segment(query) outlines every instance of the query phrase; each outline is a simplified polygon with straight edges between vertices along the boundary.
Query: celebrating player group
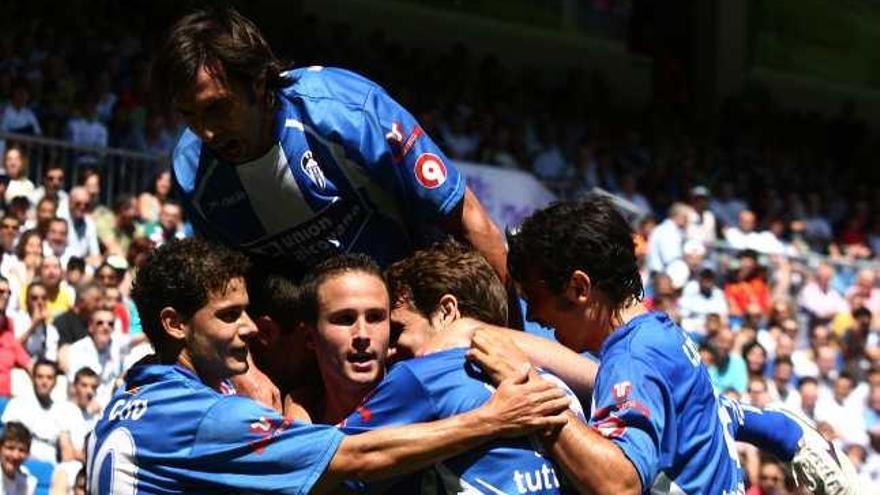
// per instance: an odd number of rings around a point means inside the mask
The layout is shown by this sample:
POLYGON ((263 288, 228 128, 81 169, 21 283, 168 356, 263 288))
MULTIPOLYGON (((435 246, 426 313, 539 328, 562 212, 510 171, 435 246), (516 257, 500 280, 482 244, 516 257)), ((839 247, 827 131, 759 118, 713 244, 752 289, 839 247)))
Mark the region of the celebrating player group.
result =
POLYGON ((849 462, 805 420, 783 409, 756 409, 716 396, 697 348, 684 331, 662 313, 646 310, 630 226, 608 199, 597 197, 556 204, 535 213, 505 240, 459 172, 416 120, 376 83, 343 69, 315 67, 286 70, 254 23, 232 10, 207 10, 185 16, 174 25, 153 64, 151 93, 180 114, 188 126, 173 154, 173 182, 198 237, 163 244, 138 272, 131 292, 154 353, 130 368, 87 442, 87 486, 91 494, 323 493, 328 492, 513 494, 537 493, 670 494, 745 494, 745 486, 735 441, 748 442, 788 464, 802 489, 812 493, 850 494, 857 492, 849 462), (521 331, 520 299, 527 304, 526 318, 554 329, 556 342, 521 331), (599 363, 580 355, 587 350, 599 357, 599 363))

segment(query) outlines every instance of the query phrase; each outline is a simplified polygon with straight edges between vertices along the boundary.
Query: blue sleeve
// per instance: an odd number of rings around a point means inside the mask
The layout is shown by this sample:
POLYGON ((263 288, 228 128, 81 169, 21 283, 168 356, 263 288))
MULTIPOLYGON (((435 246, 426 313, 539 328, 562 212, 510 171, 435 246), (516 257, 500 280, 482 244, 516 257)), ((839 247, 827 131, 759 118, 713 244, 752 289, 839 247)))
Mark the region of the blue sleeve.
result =
POLYGON ((303 494, 309 492, 327 468, 344 436, 339 430, 331 426, 306 424, 282 418, 276 412, 248 399, 236 396, 228 396, 219 401, 206 412, 200 423, 190 458, 191 475, 198 479, 228 487, 264 492, 303 494))
POLYGON ((370 396, 365 399, 364 403, 343 422, 342 429, 345 433, 352 434, 360 433, 382 427, 389 426, 410 424, 438 419, 435 414, 429 397, 421 383, 405 363, 398 363, 388 374, 370 396))
POLYGON ((643 488, 651 486, 659 468, 660 442, 663 437, 665 421, 673 413, 669 408, 672 403, 671 392, 655 367, 650 366, 628 357, 604 362, 594 390, 594 404, 590 425, 620 448, 638 471, 643 488))
POLYGON ((782 410, 771 408, 761 409, 751 406, 738 403, 725 397, 720 397, 721 405, 726 409, 731 418, 732 435, 735 440, 749 443, 757 447, 762 451, 770 453, 784 462, 790 462, 797 451, 800 440, 803 436, 804 432, 800 424, 782 410))
POLYGON ((395 101, 380 87, 373 85, 363 105, 363 120, 359 137, 350 136, 346 148, 359 155, 361 163, 370 175, 380 180, 382 184, 389 184, 396 195, 420 220, 433 222, 448 216, 458 207, 464 197, 465 183, 463 176, 422 128, 411 114, 395 101))

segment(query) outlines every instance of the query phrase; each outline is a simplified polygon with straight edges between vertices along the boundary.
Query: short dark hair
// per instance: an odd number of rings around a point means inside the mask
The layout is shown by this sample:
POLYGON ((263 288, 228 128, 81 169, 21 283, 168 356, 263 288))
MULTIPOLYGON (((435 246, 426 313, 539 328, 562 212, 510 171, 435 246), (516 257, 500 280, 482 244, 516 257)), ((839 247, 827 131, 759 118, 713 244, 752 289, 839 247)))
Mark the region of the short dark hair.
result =
POLYGON ((793 367, 793 362, 791 358, 787 356, 779 356, 781 357, 776 357, 774 361, 774 367, 777 368, 781 365, 787 365, 791 367, 793 367))
POLYGON ((811 384, 819 386, 818 385, 818 381, 815 377, 809 376, 805 376, 800 378, 798 382, 798 389, 800 389, 805 385, 811 384))
POLYGON ((134 198, 134 196, 130 194, 119 194, 116 198, 113 204, 113 212, 118 213, 122 211, 129 206, 131 202, 134 198))
POLYGON ((43 172, 43 177, 47 177, 50 171, 55 170, 61 170, 66 174, 65 166, 60 163, 54 162, 47 164, 43 172))
POLYGON ((311 269, 304 277, 301 284, 299 309, 302 317, 302 321, 316 325, 318 317, 318 291, 323 283, 334 276, 347 272, 362 272, 376 277, 386 283, 380 266, 371 258, 364 254, 353 254, 349 253, 335 256, 320 263, 311 269))
POLYGON ((258 318, 262 316, 267 316, 277 323, 282 330, 286 332, 292 331, 298 322, 302 320, 298 307, 300 303, 300 286, 292 279, 285 275, 277 273, 261 273, 249 278, 249 304, 247 312, 253 318, 258 318))
POLYGON ((221 245, 198 238, 187 238, 166 243, 151 253, 147 261, 138 271, 133 283, 131 294, 142 321, 144 331, 158 353, 162 354, 167 344, 164 329, 159 318, 160 311, 167 306, 173 308, 186 320, 207 303, 211 294, 223 291, 231 280, 238 278, 246 279, 249 268, 249 261, 244 255, 221 245))
POLYGON ((25 445, 29 451, 32 440, 32 435, 30 431, 23 423, 16 421, 11 421, 6 423, 2 434, 0 438, 0 444, 4 444, 7 442, 19 442, 25 445))
POLYGON ((868 308, 864 306, 860 306, 852 311, 852 316, 857 319, 863 317, 872 318, 872 312, 868 308))
POLYGON ((84 258, 77 256, 71 256, 68 261, 66 268, 68 272, 75 270, 83 272, 85 271, 85 262, 84 258))
POLYGON ((496 325, 507 326, 508 322, 507 292, 494 270, 480 253, 452 241, 447 241, 430 248, 418 251, 409 257, 392 265, 386 272, 392 304, 405 303, 410 305, 425 317, 429 317, 436 310, 441 298, 446 293, 456 297, 461 315, 496 325))
POLYGON ((509 251, 508 260, 511 275, 518 281, 543 280, 552 291, 559 292, 565 288, 573 271, 582 270, 590 276, 593 286, 601 290, 616 310, 631 300, 641 298, 644 292, 636 258, 632 230, 624 218, 609 199, 592 193, 580 201, 559 202, 536 212, 526 219, 517 233, 508 234, 509 251))
POLYGON ((153 61, 151 71, 151 87, 158 106, 166 106, 173 103, 180 94, 192 87, 200 67, 207 64, 220 64, 228 78, 242 83, 252 91, 256 80, 265 79, 267 92, 289 85, 292 81, 281 74, 285 67, 275 56, 264 36, 253 22, 232 8, 210 8, 196 11, 179 19, 171 29, 153 61))
POLYGON ((34 373, 39 366, 47 366, 51 368, 55 374, 56 378, 59 372, 58 364, 54 361, 48 359, 44 357, 39 357, 36 361, 33 366, 34 373))
POLYGON ((92 378, 99 379, 98 374, 91 368, 86 366, 80 369, 75 373, 73 383, 75 384, 79 382, 83 378, 92 378))

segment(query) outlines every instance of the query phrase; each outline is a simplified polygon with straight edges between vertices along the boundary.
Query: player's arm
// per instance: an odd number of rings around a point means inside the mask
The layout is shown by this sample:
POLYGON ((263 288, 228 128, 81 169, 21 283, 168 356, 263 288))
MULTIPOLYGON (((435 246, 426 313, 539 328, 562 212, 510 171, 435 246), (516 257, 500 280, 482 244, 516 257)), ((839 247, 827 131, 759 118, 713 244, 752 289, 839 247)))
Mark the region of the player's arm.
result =
POLYGON ((441 225, 446 232, 466 241, 482 254, 497 273, 504 284, 508 284, 507 261, 507 251, 503 237, 499 229, 492 220, 479 200, 469 188, 465 188, 464 196, 458 207, 454 209, 452 213, 445 218, 441 225))
POLYGON ((523 369, 518 375, 501 383, 489 402, 473 411, 433 422, 386 428, 344 438, 316 487, 315 493, 325 492, 344 480, 372 480, 388 478, 417 471, 444 459, 460 454, 498 436, 516 436, 565 424, 567 418, 559 413, 567 408, 569 401, 561 390, 545 382, 528 377, 528 369, 523 369))
MULTIPOLYGON (((497 357, 495 366, 505 368, 494 371, 493 380, 499 381, 508 375, 526 359, 535 366, 543 369, 559 377, 578 397, 589 398, 593 391, 598 367, 597 363, 580 355, 560 344, 545 338, 524 332, 496 326, 470 320, 464 321, 462 325, 472 324, 477 327, 474 331, 473 338, 475 347, 487 349, 491 348, 497 357)), ((489 367, 486 371, 493 375, 493 369, 489 367)))

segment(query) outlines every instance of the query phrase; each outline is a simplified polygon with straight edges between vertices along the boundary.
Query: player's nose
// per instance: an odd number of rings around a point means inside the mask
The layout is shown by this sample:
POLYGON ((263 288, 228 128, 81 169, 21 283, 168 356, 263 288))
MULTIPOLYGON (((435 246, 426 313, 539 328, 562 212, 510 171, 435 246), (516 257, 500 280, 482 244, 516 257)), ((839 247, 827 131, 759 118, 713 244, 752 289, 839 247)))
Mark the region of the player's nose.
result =
POLYGON ((239 336, 243 339, 247 340, 255 336, 259 332, 255 323, 246 312, 242 313, 241 321, 239 327, 239 336))

